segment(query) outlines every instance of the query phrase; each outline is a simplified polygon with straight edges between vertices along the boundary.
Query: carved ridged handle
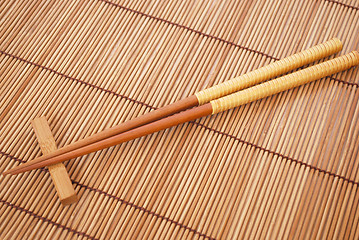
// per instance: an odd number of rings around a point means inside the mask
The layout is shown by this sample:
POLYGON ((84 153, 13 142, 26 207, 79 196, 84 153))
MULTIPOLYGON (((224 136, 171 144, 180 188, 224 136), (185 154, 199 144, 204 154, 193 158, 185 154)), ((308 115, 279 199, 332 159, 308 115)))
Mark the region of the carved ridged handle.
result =
POLYGON ((272 80, 243 90, 210 102, 213 110, 213 114, 227 110, 253 101, 287 90, 319 79, 345 70, 359 64, 359 53, 355 51, 353 52, 313 66, 304 69, 272 80))
POLYGON ((339 52, 342 48, 342 42, 336 38, 330 40, 312 47, 308 49, 295 54, 245 74, 196 93, 196 96, 200 105, 207 103, 212 100, 225 96, 229 94, 254 85, 285 73, 300 67, 333 54, 339 52))

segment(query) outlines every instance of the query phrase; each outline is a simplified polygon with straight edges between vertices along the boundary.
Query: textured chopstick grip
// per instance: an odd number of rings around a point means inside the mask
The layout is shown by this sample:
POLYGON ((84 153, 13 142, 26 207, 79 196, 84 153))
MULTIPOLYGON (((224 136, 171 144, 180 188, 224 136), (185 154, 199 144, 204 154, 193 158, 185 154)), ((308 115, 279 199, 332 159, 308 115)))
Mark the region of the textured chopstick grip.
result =
POLYGON ((278 93, 307 83, 345 70, 359 64, 359 53, 355 51, 353 52, 313 66, 304 69, 272 80, 243 90, 210 102, 213 110, 213 114, 227 110, 253 101, 278 93))
POLYGON ((258 69, 219 84, 210 88, 200 91, 195 94, 200 105, 229 94, 254 85, 285 73, 307 64, 323 58, 338 52, 342 49, 342 42, 336 38, 330 40, 312 47, 308 49, 282 59, 265 66, 258 69))

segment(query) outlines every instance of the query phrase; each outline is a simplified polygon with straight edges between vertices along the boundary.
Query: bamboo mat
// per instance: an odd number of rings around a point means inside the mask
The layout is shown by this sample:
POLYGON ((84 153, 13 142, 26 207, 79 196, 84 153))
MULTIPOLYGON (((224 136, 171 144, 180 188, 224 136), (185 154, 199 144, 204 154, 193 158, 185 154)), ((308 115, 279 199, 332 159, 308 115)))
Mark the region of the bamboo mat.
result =
MULTIPOLYGON (((359 239, 359 102, 359 80, 358 67, 319 81, 210 117, 204 118, 70 161, 65 163, 80 201, 65 208, 60 204, 47 170, 38 170, 19 175, 0 177, 0 239, 265 239, 359 239)), ((244 73, 334 37, 341 39, 345 45, 341 54, 359 49, 359 0, 250 1, 104 1, 18 1, 2 0, 0 6, 0 172, 41 155, 30 121, 36 117, 46 116, 59 147, 67 144, 190 95, 200 90, 244 73)))

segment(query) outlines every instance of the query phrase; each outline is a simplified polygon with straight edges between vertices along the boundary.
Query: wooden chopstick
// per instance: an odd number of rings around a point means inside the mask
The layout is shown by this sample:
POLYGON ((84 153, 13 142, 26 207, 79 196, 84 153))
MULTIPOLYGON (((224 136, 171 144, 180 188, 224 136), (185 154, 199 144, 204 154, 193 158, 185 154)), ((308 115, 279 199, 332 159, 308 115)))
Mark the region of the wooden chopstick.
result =
MULTIPOLYGON (((73 151, 44 160, 40 159, 36 159, 4 172, 3 175, 10 174, 16 174, 38 168, 61 162, 125 142, 183 123, 202 117, 221 112, 265 97, 293 88, 348 69, 359 64, 359 53, 356 51, 313 66, 304 69, 275 79, 246 89, 212 101, 203 105, 173 115, 134 129, 88 145, 77 149, 73 151)), ((224 91, 221 88, 217 91, 224 91)))
POLYGON ((342 49, 342 43, 338 38, 334 38, 317 45, 260 68, 240 76, 207 89, 198 92, 191 96, 133 119, 73 143, 58 149, 48 154, 36 158, 37 161, 42 161, 77 149, 94 143, 155 121, 190 108, 204 104, 218 98, 251 86, 278 76, 310 63, 338 52, 342 49))

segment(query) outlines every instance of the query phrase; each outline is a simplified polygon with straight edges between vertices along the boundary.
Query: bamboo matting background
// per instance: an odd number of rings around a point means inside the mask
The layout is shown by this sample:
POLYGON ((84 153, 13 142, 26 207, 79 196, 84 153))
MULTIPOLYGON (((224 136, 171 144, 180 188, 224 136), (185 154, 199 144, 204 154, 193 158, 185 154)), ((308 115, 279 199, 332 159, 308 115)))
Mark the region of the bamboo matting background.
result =
MULTIPOLYGON (((47 170, 41 170, 0 178, 0 239, 153 239, 205 239, 359 239, 359 144, 359 74, 357 68, 211 117, 205 118, 66 162, 66 166, 80 199, 77 204, 61 207, 47 170)), ((340 38, 345 43, 341 54, 359 49, 359 0, 348 0, 192 1, 118 1, 114 0, 68 1, 18 1, 2 0, 0 6, 0 142, 1 172, 42 154, 29 121, 39 116, 47 117, 59 147, 190 95, 198 91, 334 37, 340 38)))

